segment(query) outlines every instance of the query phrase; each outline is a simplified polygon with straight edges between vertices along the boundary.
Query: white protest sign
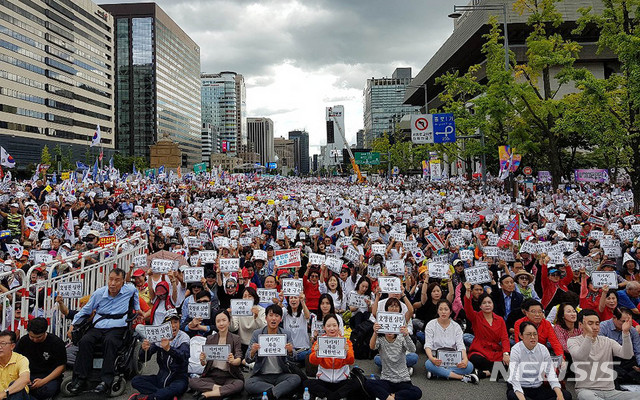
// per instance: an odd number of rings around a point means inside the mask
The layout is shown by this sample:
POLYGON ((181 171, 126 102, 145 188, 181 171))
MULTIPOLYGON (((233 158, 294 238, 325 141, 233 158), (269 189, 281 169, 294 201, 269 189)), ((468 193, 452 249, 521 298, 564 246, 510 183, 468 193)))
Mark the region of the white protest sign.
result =
POLYGON ((389 275, 397 275, 402 276, 406 273, 405 272, 404 260, 387 260, 385 264, 385 267, 389 275))
POLYGON ((384 293, 402 293, 402 288, 400 278, 396 277, 380 276, 378 278, 378 284, 383 294, 384 293))
POLYGON ((231 299, 231 316, 248 316, 252 315, 253 300, 249 299, 231 299))
POLYGON ((163 339, 171 339, 173 335, 172 332, 171 324, 168 322, 158 326, 152 326, 148 325, 144 326, 145 338, 151 342, 159 342, 163 339))
POLYGON ((464 271, 467 282, 473 285, 475 284, 479 284, 491 282, 492 278, 488 268, 484 267, 471 267, 473 268, 468 268, 464 271))
POLYGON ((446 273, 450 270, 448 264, 441 263, 435 262, 430 262, 428 267, 429 275, 430 278, 445 279, 447 279, 449 275, 446 273))
POLYGON ((303 290, 303 280, 301 279, 287 278, 282 280, 282 294, 285 296, 298 296, 303 290))
POLYGON ((308 264, 311 265, 321 265, 325 263, 325 255, 316 253, 312 253, 309 255, 309 259, 308 264))
POLYGON ((380 276, 381 272, 381 267, 378 263, 374 265, 369 265, 367 268, 367 275, 371 278, 376 279, 380 276))
POLYGON ((277 289, 271 289, 259 288, 257 289, 256 290, 258 295, 261 303, 271 303, 273 300, 273 298, 277 298, 278 294, 277 289))
POLYGON ((342 268, 343 263, 342 262, 339 258, 332 256, 328 256, 325 260, 325 264, 329 270, 335 273, 339 274, 342 268))
POLYGON ((196 282, 200 282, 201 280, 204 276, 204 268, 200 267, 191 267, 183 269, 184 282, 189 283, 196 282))
POLYGON ((259 350, 258 351, 258 356, 262 357, 269 356, 286 356, 286 335, 282 334, 259 334, 258 337, 259 350))
POLYGON ((462 355, 461 351, 456 351, 438 350, 437 353, 438 359, 442 361, 441 366, 445 368, 456 368, 457 365, 462 362, 462 355))
POLYGON ((216 261, 217 257, 217 251, 213 250, 204 250, 206 251, 201 251, 199 252, 200 258, 201 263, 213 263, 216 261))
POLYGON ((346 339, 343 337, 332 337, 322 336, 318 338, 318 349, 316 353, 317 357, 322 358, 333 358, 342 359, 346 358, 346 351, 345 347, 346 343, 346 339))
POLYGON ((210 311, 210 303, 204 303, 188 302, 188 313, 191 318, 209 319, 211 316, 210 311))
POLYGON ((174 264, 174 260, 159 259, 156 259, 152 260, 151 265, 152 272, 157 273, 161 273, 165 274, 169 272, 172 268, 174 264))
POLYGON ((227 361, 231 350, 229 343, 224 345, 205 345, 201 348, 205 354, 205 359, 208 361, 227 361))
POLYGON ((267 252, 263 250, 253 250, 253 259, 256 260, 261 260, 266 261, 267 259, 267 252))
POLYGON ((400 328, 405 325, 405 316, 401 313, 383 312, 379 311, 377 314, 377 318, 376 321, 380 326, 378 333, 400 334, 400 328))
POLYGON ((591 275, 591 280, 594 288, 600 288, 606 285, 608 285, 610 289, 614 289, 618 288, 618 284, 617 275, 615 271, 593 271, 591 275))
POLYGON ((239 268, 240 264, 240 259, 238 258, 227 258, 225 259, 220 259, 219 262, 220 272, 223 273, 228 273, 237 272, 239 268))
POLYGON ((373 253, 373 254, 377 254, 384 255, 386 251, 386 246, 383 244, 381 244, 375 243, 371 245, 371 249, 373 253))
POLYGON ((58 295, 64 298, 79 298, 83 297, 83 283, 80 281, 76 282, 61 282, 58 287, 58 295))
POLYGON ((359 294, 354 291, 349 293, 348 300, 347 302, 348 306, 362 308, 362 307, 366 307, 367 305, 365 301, 365 296, 359 294))
POLYGON ((138 255, 133 258, 133 264, 138 268, 146 268, 147 266, 147 256, 144 254, 140 254, 142 255, 138 255))
POLYGON ((464 250, 460 250, 460 259, 464 261, 471 260, 473 260, 474 256, 473 254, 473 250, 465 249, 464 250))
POLYGON ((35 255, 34 262, 36 264, 40 264, 42 263, 47 264, 52 262, 54 257, 50 254, 46 253, 38 253, 35 255))
POLYGON ((359 260, 360 256, 360 254, 356 249, 351 246, 347 247, 343 257, 350 261, 355 263, 359 260))

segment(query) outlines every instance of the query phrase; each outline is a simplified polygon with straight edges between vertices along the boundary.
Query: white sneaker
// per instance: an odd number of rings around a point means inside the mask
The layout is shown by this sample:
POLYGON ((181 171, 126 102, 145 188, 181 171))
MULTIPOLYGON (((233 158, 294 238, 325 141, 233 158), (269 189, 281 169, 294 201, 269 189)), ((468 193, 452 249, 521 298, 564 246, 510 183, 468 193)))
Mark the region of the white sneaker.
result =
POLYGON ((427 379, 431 379, 432 377, 432 373, 429 371, 426 372, 426 377, 427 379))
POLYGON ((413 367, 409 367, 408 370, 410 376, 412 376, 414 371, 413 367))
POLYGON ((473 374, 464 375, 461 381, 465 383, 479 384, 479 379, 477 375, 472 373, 473 374))
POLYGON ((255 363, 256 362, 251 362, 253 363, 248 363, 247 366, 250 370, 253 370, 255 363))

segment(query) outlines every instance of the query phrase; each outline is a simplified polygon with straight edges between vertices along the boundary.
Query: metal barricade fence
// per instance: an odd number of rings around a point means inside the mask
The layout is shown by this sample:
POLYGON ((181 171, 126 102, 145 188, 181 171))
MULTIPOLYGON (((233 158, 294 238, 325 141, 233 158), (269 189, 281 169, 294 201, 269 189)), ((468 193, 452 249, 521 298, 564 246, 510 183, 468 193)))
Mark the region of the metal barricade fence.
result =
MULTIPOLYGON (((97 289, 107 284, 109 272, 116 267, 128 272, 134 257, 146 253, 147 249, 146 234, 138 233, 133 236, 110 244, 106 246, 78 254, 73 254, 63 259, 47 264, 34 265, 29 271, 24 282, 23 288, 30 292, 28 300, 30 316, 47 318, 51 326, 50 331, 65 340, 71 321, 65 317, 68 311, 79 310, 81 298, 90 296, 97 289), (74 283, 79 289, 71 298, 60 298, 60 285, 74 283), (36 282, 31 278, 40 268, 45 268, 47 278, 36 282)), ((26 320, 20 332, 24 333, 26 329, 26 320)))
POLYGON ((7 329, 16 332, 25 330, 25 319, 28 313, 27 308, 27 297, 24 292, 26 277, 25 272, 19 269, 12 271, 4 272, 0 273, 0 281, 7 280, 9 286, 3 289, 8 289, 0 294, 0 308, 2 311, 0 322, 1 331, 7 329))

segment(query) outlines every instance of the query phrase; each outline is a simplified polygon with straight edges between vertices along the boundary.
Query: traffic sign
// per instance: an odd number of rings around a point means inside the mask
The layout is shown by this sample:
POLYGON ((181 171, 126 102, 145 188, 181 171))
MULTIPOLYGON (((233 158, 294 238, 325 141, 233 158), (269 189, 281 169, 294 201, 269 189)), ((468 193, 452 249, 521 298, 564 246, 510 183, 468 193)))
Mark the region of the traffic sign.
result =
POLYGON ((197 163, 199 164, 195 164, 193 168, 194 172, 194 173, 198 174, 206 171, 206 163, 197 163))
POLYGON ((429 114, 423 114, 419 115, 412 115, 411 120, 411 127, 412 143, 419 144, 434 143, 433 132, 433 115, 429 114))
POLYGON ((380 153, 376 152, 354 152, 354 156, 356 164, 361 165, 380 165, 380 153))
POLYGON ((528 166, 526 167, 524 167, 523 171, 525 175, 531 175, 532 173, 532 168, 528 166))
POLYGON ((411 124, 412 142, 416 144, 437 143, 450 143, 456 141, 456 134, 454 117, 452 113, 444 113, 440 114, 428 114, 412 115, 411 124))

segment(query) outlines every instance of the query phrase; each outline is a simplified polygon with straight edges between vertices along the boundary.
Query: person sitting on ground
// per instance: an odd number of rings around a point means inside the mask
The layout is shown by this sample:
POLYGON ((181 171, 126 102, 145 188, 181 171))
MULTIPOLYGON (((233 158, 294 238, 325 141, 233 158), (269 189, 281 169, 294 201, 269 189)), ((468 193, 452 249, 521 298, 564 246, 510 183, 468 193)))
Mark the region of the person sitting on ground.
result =
POLYGON ((30 400, 27 386, 30 382, 29 360, 26 357, 14 351, 16 340, 16 334, 8 330, 0 331, 0 399, 7 400, 30 400))
POLYGON ((573 369, 576 375, 585 377, 585 379, 576 380, 575 388, 578 396, 578 400, 637 400, 639 394, 616 390, 614 381, 615 373, 612 367, 614 356, 624 359, 633 358, 633 347, 630 334, 632 327, 630 319, 625 320, 621 328, 622 345, 614 340, 604 336, 599 335, 600 325, 600 320, 598 315, 594 310, 584 309, 578 315, 579 328, 582 329, 583 335, 568 339, 568 349, 574 362, 573 369))
POLYGON ((366 391, 373 397, 380 399, 417 400, 422 398, 422 391, 416 386, 412 384, 409 370, 406 364, 406 352, 415 353, 416 347, 409 335, 408 326, 403 326, 400 331, 400 335, 392 334, 378 335, 380 325, 376 323, 374 326, 374 334, 371 339, 369 345, 372 350, 378 350, 382 369, 380 379, 367 379, 365 385, 366 391))
POLYGON ((466 383, 478 384, 478 376, 472 373, 474 368, 472 363, 468 361, 466 349, 463 342, 463 335, 462 330, 458 323, 451 320, 451 303, 447 300, 440 300, 437 305, 438 317, 427 324, 425 328, 425 343, 424 348, 428 358, 425 364, 428 380, 433 376, 448 379, 456 379, 466 383), (447 368, 442 366, 443 360, 439 358, 437 352, 438 350, 445 351, 457 351, 461 353, 460 362, 454 367, 447 368))
MULTIPOLYGON (((519 327, 523 322, 528 321, 534 323, 536 326, 538 335, 538 339, 541 344, 546 345, 549 341, 555 356, 564 356, 564 352, 562 346, 558 340, 551 324, 545 317, 544 311, 541 303, 532 299, 527 299, 522 304, 522 309, 525 315, 526 316, 516 321, 514 326, 515 332, 519 332, 519 327)), ((516 334, 515 339, 516 343, 520 340, 518 335, 516 334)))
POLYGON ((509 353, 510 349, 510 344, 504 319, 493 312, 493 300, 490 295, 485 293, 481 294, 479 298, 480 304, 480 311, 475 311, 472 306, 471 301, 471 284, 465 281, 465 286, 466 290, 464 300, 464 308, 467 319, 470 320, 474 327, 475 336, 469 350, 469 357, 476 369, 479 378, 488 378, 491 374, 492 369, 495 362, 502 362, 508 366, 510 359, 509 353))
MULTIPOLYGON (((321 397, 331 400, 345 399, 349 397, 349 394, 359 386, 359 382, 349 378, 350 372, 349 365, 353 364, 355 360, 352 343, 349 339, 345 339, 345 358, 326 358, 318 356, 319 344, 317 340, 314 344, 309 359, 310 363, 318 366, 316 379, 309 379, 304 382, 304 386, 308 388, 309 392, 312 396, 321 397)), ((338 319, 335 315, 331 314, 325 317, 323 321, 325 334, 320 337, 326 337, 339 338, 343 337, 340 328, 338 319)))
POLYGON ((53 334, 47 333, 48 327, 47 319, 40 317, 30 320, 27 326, 28 335, 22 336, 15 347, 15 352, 25 356, 29 361, 30 376, 31 380, 29 387, 29 395, 36 400, 40 400, 51 399, 58 394, 65 369, 67 361, 67 356, 64 342, 57 336, 53 334))
POLYGON ((139 375, 134 377, 131 382, 132 387, 140 392, 133 395, 129 400, 172 400, 186 392, 188 384, 189 335, 180 330, 180 318, 175 308, 167 312, 164 322, 170 322, 172 331, 172 337, 162 339, 160 343, 151 343, 146 339, 142 342, 139 358, 147 360, 156 353, 159 370, 156 375, 139 375))
POLYGON ((633 314, 634 319, 640 320, 640 310, 637 308, 640 303, 640 282, 632 281, 625 286, 625 288, 618 291, 618 303, 620 306, 628 308, 633 314))
POLYGON ((204 366, 204 370, 199 378, 191 378, 189 381, 189 387, 197 392, 201 393, 198 400, 202 400, 208 398, 224 398, 241 392, 244 386, 244 377, 240 369, 243 356, 240 338, 236 335, 229 332, 231 317, 227 310, 221 310, 215 317, 215 321, 217 332, 207 337, 205 345, 228 345, 230 348, 228 359, 224 361, 218 360, 206 360, 206 356, 204 352, 200 352, 200 363, 204 366))
POLYGON ((288 373, 288 369, 286 364, 286 360, 295 361, 295 351, 293 346, 291 334, 287 331, 280 327, 283 314, 282 308, 279 305, 273 304, 268 306, 265 312, 267 325, 263 328, 254 331, 247 351, 245 355, 245 360, 247 364, 254 363, 252 374, 245 382, 245 389, 249 395, 261 395, 266 392, 269 400, 273 400, 278 399, 294 391, 299 385, 301 381, 300 377, 295 374, 288 373), (286 335, 286 344, 285 349, 288 356, 262 356, 258 355, 260 347, 258 337, 266 334, 270 335, 281 334, 286 335))
MULTIPOLYGON (((262 328, 266 325, 265 314, 265 309, 259 305, 260 299, 255 289, 246 286, 241 297, 245 300, 251 300, 253 304, 251 311, 252 314, 247 316, 232 316, 230 330, 237 333, 241 340, 243 353, 247 350, 254 331, 262 328)), ((227 311, 231 311, 230 307, 227 311)))
MULTIPOLYGON (((202 318, 193 318, 187 314, 187 318, 182 317, 181 330, 185 331, 190 337, 199 336, 203 336, 205 337, 214 331, 214 321, 212 317, 204 319, 202 318)), ((193 296, 195 296, 191 304, 199 303, 202 304, 208 304, 209 308, 210 316, 215 315, 216 311, 211 303, 211 292, 202 290, 193 296)), ((187 312, 188 314, 188 306, 187 308, 187 312)))
MULTIPOLYGON (((636 384, 640 383, 640 335, 635 329, 631 329, 630 334, 633 347, 634 356, 629 359, 613 358, 617 362, 614 368, 617 374, 616 382, 624 383, 628 382, 636 384)), ((602 321, 600 324, 599 335, 607 337, 616 341, 617 343, 622 345, 623 339, 623 333, 622 328, 625 322, 629 320, 633 326, 632 311, 625 307, 619 307, 614 310, 613 316, 610 320, 602 321)))
POLYGON ((519 325, 518 330, 520 340, 511 350, 507 391, 507 400, 523 400, 527 399, 536 400, 571 400, 573 396, 567 391, 562 389, 557 377, 554 363, 548 350, 545 345, 539 343, 536 325, 529 321, 524 321, 519 325), (544 384, 545 378, 549 385, 544 384))
POLYGON ((567 342, 569 338, 581 335, 582 331, 577 327, 577 312, 573 305, 567 303, 563 303, 559 305, 554 326, 553 327, 555 333, 558 340, 562 346, 565 355, 565 359, 569 360, 570 356, 568 353, 567 342))

